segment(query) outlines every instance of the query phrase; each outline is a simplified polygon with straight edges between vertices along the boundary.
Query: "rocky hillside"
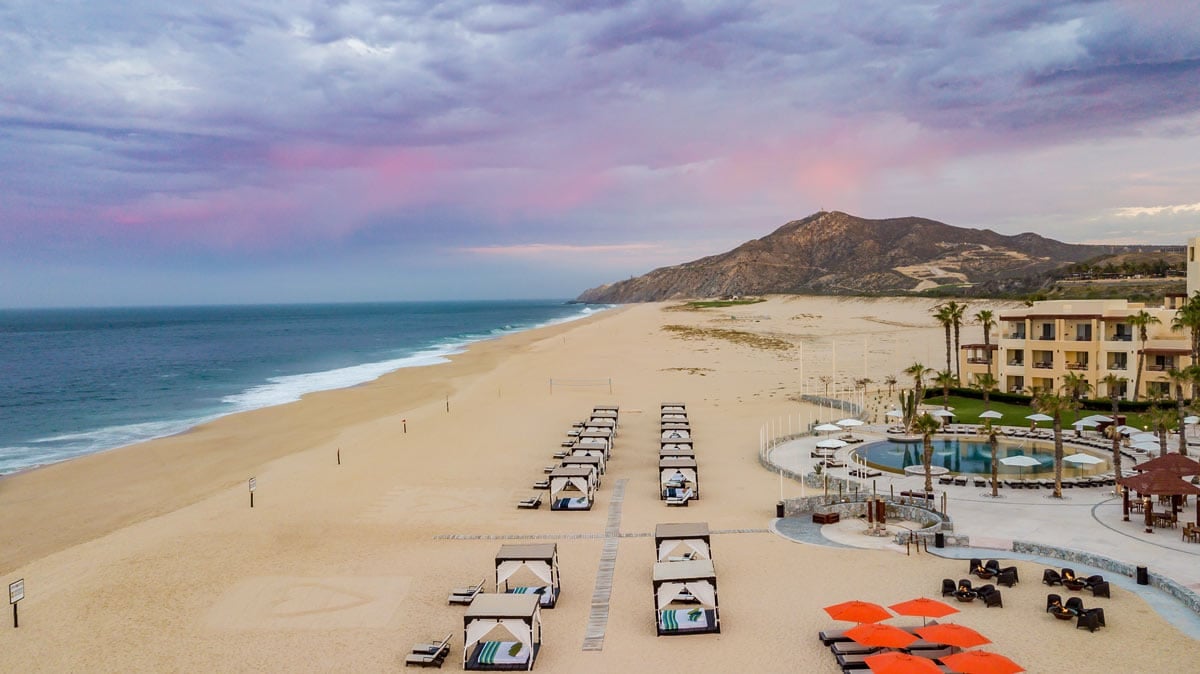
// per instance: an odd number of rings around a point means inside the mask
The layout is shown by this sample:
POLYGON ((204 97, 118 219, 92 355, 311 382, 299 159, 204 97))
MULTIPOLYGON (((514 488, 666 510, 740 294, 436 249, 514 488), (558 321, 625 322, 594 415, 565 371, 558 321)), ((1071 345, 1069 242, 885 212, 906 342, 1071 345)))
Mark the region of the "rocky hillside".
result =
POLYGON ((578 299, 585 302, 618 303, 738 295, 785 294, 870 294, 921 291, 945 285, 973 284, 1036 276, 1061 266, 1102 255, 1139 249, 1135 247, 1067 244, 1031 233, 1008 236, 991 231, 957 227, 927 219, 914 217, 869 220, 838 212, 819 212, 801 220, 789 222, 767 236, 746 243, 726 253, 652 271, 644 275, 585 291, 578 299))

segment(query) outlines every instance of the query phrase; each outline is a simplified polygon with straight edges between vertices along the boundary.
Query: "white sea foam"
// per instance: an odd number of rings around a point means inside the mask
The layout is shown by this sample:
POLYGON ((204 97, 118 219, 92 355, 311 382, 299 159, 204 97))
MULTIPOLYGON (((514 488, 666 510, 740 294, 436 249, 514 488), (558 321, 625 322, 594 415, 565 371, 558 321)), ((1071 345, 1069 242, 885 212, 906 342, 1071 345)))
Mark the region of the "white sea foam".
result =
POLYGON ((176 434, 225 415, 294 402, 307 393, 356 386, 403 368, 427 366, 447 362, 449 356, 462 353, 470 343, 531 329, 560 324, 587 317, 611 306, 582 307, 579 313, 529 326, 506 325, 483 334, 455 338, 404 357, 325 371, 274 377, 264 383, 222 398, 223 407, 219 413, 202 417, 111 426, 94 430, 44 437, 23 446, 0 448, 0 475, 58 462, 101 451, 176 434))

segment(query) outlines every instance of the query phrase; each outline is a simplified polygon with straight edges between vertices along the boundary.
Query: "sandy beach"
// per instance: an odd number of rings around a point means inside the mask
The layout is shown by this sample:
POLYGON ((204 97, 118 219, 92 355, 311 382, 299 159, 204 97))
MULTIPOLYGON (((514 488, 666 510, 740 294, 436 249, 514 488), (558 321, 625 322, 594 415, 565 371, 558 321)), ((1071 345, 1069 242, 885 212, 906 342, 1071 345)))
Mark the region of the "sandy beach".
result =
MULTIPOLYGON (((554 672, 661 671, 838 672, 834 659, 815 637, 818 630, 851 626, 831 621, 820 607, 853 598, 889 604, 921 596, 939 597, 940 579, 965 577, 961 561, 795 543, 768 531, 781 486, 757 461, 759 430, 767 419, 816 411, 794 399, 829 374, 843 390, 865 375, 877 386, 915 361, 944 368, 944 332, 929 316, 930 300, 775 297, 764 303, 700 311, 676 311, 671 303, 628 306, 582 320, 475 344, 448 364, 400 370, 364 386, 309 395, 299 402, 227 417, 188 433, 0 478, 0 581, 26 580, 20 628, 0 627, 0 671, 396 671, 412 644, 454 633, 447 669, 461 670, 463 608, 445 604, 449 589, 494 577, 493 558, 500 545, 523 536, 558 542, 564 590, 556 608, 543 611, 544 639, 535 670, 554 672), (655 637, 650 577, 655 523, 708 521, 713 538, 723 630, 719 635, 655 637), (600 402, 621 405, 619 436, 594 509, 585 513, 517 510, 570 427, 600 402), (671 399, 688 403, 704 496, 686 509, 665 507, 657 494, 658 405, 671 399), (617 564, 603 649, 582 651, 611 501, 618 484, 624 485, 617 564), (608 386, 550 386, 550 379, 612 380, 608 386), (254 508, 249 507, 246 479, 257 479, 254 508)), ((1040 565, 1018 562, 1022 582, 1006 593, 1004 609, 968 606, 948 620, 975 628, 995 642, 991 647, 1034 672, 1067 671, 1182 672, 1179 662, 1200 657, 1199 646, 1129 591, 1103 601, 1109 627, 1093 634, 1046 615, 1040 565)), ((976 341, 978 326, 967 326, 962 341, 976 341)), ((786 484, 785 496, 799 495, 798 485, 786 484)))

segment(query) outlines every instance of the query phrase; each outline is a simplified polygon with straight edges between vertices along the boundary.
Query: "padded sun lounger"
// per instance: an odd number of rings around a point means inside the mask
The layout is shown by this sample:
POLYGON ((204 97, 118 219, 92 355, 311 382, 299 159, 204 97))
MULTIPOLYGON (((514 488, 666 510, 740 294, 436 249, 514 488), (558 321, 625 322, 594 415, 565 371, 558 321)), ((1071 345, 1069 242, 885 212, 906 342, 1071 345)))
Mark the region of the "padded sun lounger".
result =
POLYGON ((531 496, 518 502, 517 507, 523 509, 539 509, 542 501, 542 495, 540 493, 534 496, 531 496))
POLYGON ((448 604, 458 604, 467 605, 471 604, 475 597, 482 592, 485 581, 481 580, 476 586, 461 588, 457 588, 452 590, 448 598, 448 604))
POLYGON ((440 668, 450 651, 450 642, 452 634, 445 637, 441 642, 420 644, 414 646, 411 653, 407 656, 405 662, 406 666, 435 667, 440 668))

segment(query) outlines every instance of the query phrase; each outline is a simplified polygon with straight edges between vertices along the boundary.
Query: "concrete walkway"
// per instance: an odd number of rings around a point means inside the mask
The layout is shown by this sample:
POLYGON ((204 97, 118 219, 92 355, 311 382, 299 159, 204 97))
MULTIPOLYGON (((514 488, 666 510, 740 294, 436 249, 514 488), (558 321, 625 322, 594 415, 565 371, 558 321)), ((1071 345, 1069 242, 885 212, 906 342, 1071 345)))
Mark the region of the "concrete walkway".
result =
MULTIPOLYGON (((1110 488, 1099 487, 1064 489, 1063 500, 1052 498, 1050 490, 1016 490, 1000 488, 1001 498, 990 497, 990 488, 939 485, 935 483, 936 502, 940 505, 943 492, 947 498, 947 512, 953 520, 956 533, 967 534, 973 546, 980 549, 968 557, 998 556, 996 550, 1011 550, 1012 540, 1021 540, 1094 553, 1137 566, 1144 566, 1200 593, 1200 544, 1182 542, 1180 529, 1157 529, 1147 535, 1139 515, 1133 515, 1130 522, 1122 522, 1121 503, 1110 488)), ((864 445, 852 445, 838 451, 837 457, 847 463, 849 467, 830 469, 829 474, 860 483, 867 493, 874 487, 881 494, 924 489, 924 477, 889 474, 873 479, 860 480, 848 476, 853 449, 864 445)), ((800 474, 811 472, 816 461, 809 456, 820 437, 804 437, 786 443, 772 450, 771 457, 776 464, 800 474)), ((879 427, 859 427, 854 432, 867 438, 867 443, 884 438, 879 427)), ((1191 520, 1195 513, 1195 504, 1184 508, 1180 519, 1191 520)), ((800 496, 800 486, 794 483, 788 495, 800 496)), ((839 537, 837 543, 853 545, 853 538, 839 537)), ((809 488, 807 495, 817 494, 809 488)))

